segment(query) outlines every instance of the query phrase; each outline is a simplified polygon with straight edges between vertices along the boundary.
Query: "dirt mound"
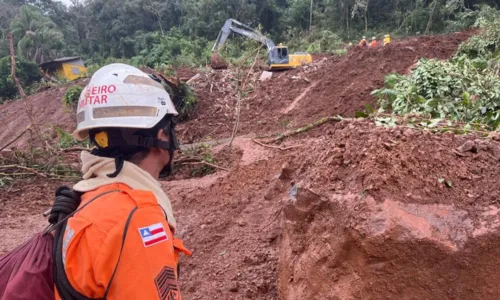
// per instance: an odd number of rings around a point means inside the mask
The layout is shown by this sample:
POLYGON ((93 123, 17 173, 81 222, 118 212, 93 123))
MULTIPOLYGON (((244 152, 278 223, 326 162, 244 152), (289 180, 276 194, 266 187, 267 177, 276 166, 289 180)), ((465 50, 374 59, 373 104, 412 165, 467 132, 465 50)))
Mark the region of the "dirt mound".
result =
POLYGON ((192 117, 186 122, 178 124, 176 128, 179 139, 184 143, 191 143, 196 142, 204 138, 218 137, 222 136, 226 137, 230 134, 220 134, 231 132, 233 124, 234 110, 236 99, 234 92, 236 79, 230 70, 223 70, 218 72, 200 73, 201 78, 191 84, 196 92, 197 96, 196 110, 192 113, 192 117))
MULTIPOLYGON (((183 297, 189 299, 496 299, 500 293, 497 283, 500 278, 495 266, 499 264, 500 198, 500 142, 473 136, 457 136, 450 133, 434 134, 417 129, 377 127, 368 120, 345 120, 334 124, 325 124, 287 139, 281 147, 296 146, 286 150, 259 145, 250 138, 235 138, 232 150, 224 145, 214 146, 212 159, 223 168, 203 177, 186 179, 192 175, 190 169, 161 184, 171 199, 178 224, 176 232, 194 253, 192 258, 182 258, 180 280, 183 297)), ((394 43, 387 48, 355 49, 343 57, 324 58, 300 69, 274 73, 272 79, 261 83, 257 81, 259 72, 250 73, 247 88, 243 91, 240 132, 267 135, 316 120, 323 116, 339 114, 351 115, 366 103, 374 103, 368 92, 382 84, 384 72, 406 72, 420 56, 447 58, 470 33, 463 33, 440 37, 422 37, 394 43)), ((0 188, 0 253, 13 248, 47 223, 39 214, 50 206, 55 188, 62 182, 38 180, 34 181, 18 181, 0 188)), ((194 119, 179 125, 178 131, 183 143, 203 138, 229 136, 233 125, 237 98, 234 93, 238 78, 228 69, 201 74, 192 84, 200 96, 194 119)), ((65 89, 50 89, 27 99, 37 107, 36 120, 48 128, 55 124, 69 130, 74 126, 73 113, 64 113, 60 101, 65 89)), ((29 122, 22 114, 24 102, 15 102, 3 106, 1 120, 11 128, 10 136, 3 132, 2 141, 21 132, 29 122)))
MULTIPOLYGON (((484 206, 494 202, 500 198, 498 183, 500 172, 498 168, 500 157, 500 143, 493 140, 482 140, 467 136, 457 136, 451 133, 437 134, 409 128, 400 128, 386 129, 364 120, 359 120, 324 126, 309 134, 318 136, 318 141, 307 142, 311 154, 304 157, 301 164, 297 167, 300 171, 300 180, 310 181, 310 187, 319 192, 337 192, 369 195, 377 201, 388 199, 407 203, 428 204, 453 204, 462 207, 472 203, 484 206), (458 148, 465 143, 475 143, 477 152, 459 152, 458 148), (321 137, 328 139, 328 143, 322 142, 321 137)), ((304 144, 303 140, 296 143, 304 144)))
POLYGON ((376 102, 370 94, 373 90, 382 86, 385 75, 392 73, 407 73, 414 64, 422 57, 429 58, 447 59, 454 54, 459 44, 468 38, 472 33, 458 33, 445 36, 426 36, 400 41, 396 41, 385 47, 370 48, 366 49, 356 47, 349 53, 338 61, 333 60, 325 67, 315 72, 312 78, 312 84, 317 83, 312 90, 312 92, 307 94, 293 112, 294 121, 301 120, 306 122, 311 120, 311 116, 338 115, 353 117, 356 111, 362 111, 367 103, 375 106, 376 102))
POLYGON ((499 262, 497 249, 478 246, 484 242, 495 245, 500 221, 498 202, 500 196, 497 184, 499 177, 500 143, 471 136, 435 135, 414 129, 377 127, 365 120, 327 124, 286 142, 283 146, 304 145, 293 150, 283 151, 259 146, 246 139, 239 140, 237 144, 243 151, 240 164, 233 166, 230 173, 220 172, 200 179, 165 183, 166 190, 171 194, 181 227, 179 233, 189 245, 194 245, 195 257, 183 261, 182 289, 187 298, 258 299, 489 299, 500 291, 487 289, 498 277, 491 262, 499 262), (469 141, 476 145, 477 153, 456 150, 469 141), (480 292, 477 297, 469 292, 477 286, 480 292), (467 267, 471 260, 477 261, 477 266, 467 267))
POLYGON ((363 121, 325 126, 309 134, 319 136, 306 142, 302 139, 295 141, 308 145, 309 151, 301 156, 300 160, 290 159, 284 169, 288 175, 283 185, 291 184, 286 194, 283 221, 283 236, 280 253, 279 290, 281 299, 491 299, 500 293, 495 284, 500 278, 494 266, 500 262, 500 252, 496 246, 484 247, 485 244, 498 246, 500 215, 498 181, 500 177, 500 143, 490 140, 479 140, 469 136, 456 136, 452 134, 435 135, 411 129, 383 129, 363 121), (477 153, 456 150, 466 143, 474 143, 478 149, 477 153))
POLYGON ((477 217, 450 205, 426 205, 404 204, 387 199, 383 204, 377 204, 369 196, 364 198, 358 195, 330 194, 316 194, 308 190, 299 189, 293 204, 288 205, 284 210, 284 224, 280 255, 279 294, 281 299, 416 299, 495 299, 500 293, 497 282, 500 278, 496 266, 500 261, 498 233, 498 206, 489 209, 475 209, 482 217, 477 217), (475 222, 491 222, 483 227, 475 222))
MULTIPOLYGON (((498 293, 493 282, 500 279, 494 268, 500 257, 496 249, 500 215, 498 183, 500 146, 498 142, 450 134, 434 135, 411 129, 383 129, 361 119, 355 122, 343 121, 337 124, 324 125, 287 141, 284 146, 304 145, 287 151, 262 147, 248 138, 235 140, 233 151, 220 145, 220 158, 236 156, 234 163, 227 166, 231 172, 220 171, 201 178, 163 182, 164 189, 171 199, 179 226, 176 232, 194 252, 193 258, 183 258, 181 264, 181 288, 186 299, 399 299, 493 299, 498 293), (476 152, 456 150, 468 141, 474 143, 476 152)), ((4 203, 1 226, 0 237, 7 237, 14 230, 25 227, 23 221, 28 220, 34 229, 43 227, 38 214, 50 204, 56 184, 43 188, 16 186, 0 195, 4 203), (28 202, 27 211, 16 212, 28 202)), ((4 249, 15 246, 12 237, 4 249)))
POLYGON ((172 201, 178 223, 177 234, 183 238, 186 245, 194 251, 195 255, 181 261, 181 286, 185 299, 277 299, 276 278, 276 271, 278 255, 279 224, 276 220, 278 209, 278 202, 273 198, 275 177, 279 170, 282 158, 270 159, 270 151, 253 143, 248 139, 236 139, 233 146, 243 151, 237 164, 232 167, 230 172, 220 172, 198 179, 165 182, 164 186, 172 201))
MULTIPOLYGON (((473 34, 473 31, 442 36, 424 36, 401 41, 395 41, 387 47, 382 47, 363 49, 355 47, 345 56, 318 59, 312 64, 298 69, 274 73, 273 78, 264 82, 256 82, 245 91, 242 103, 240 133, 245 134, 252 132, 263 133, 275 132, 291 126, 299 126, 328 115, 353 116, 356 111, 362 111, 367 103, 374 105, 377 101, 369 93, 383 85, 384 76, 391 72, 406 73, 422 57, 445 59, 450 57, 456 50, 459 44, 473 34)), ((205 136, 226 137, 230 135, 235 118, 236 88, 235 79, 227 76, 228 71, 209 73, 196 88, 199 100, 195 119, 186 123, 183 128, 191 128, 183 137, 184 141, 192 142, 205 136)), ((258 78, 259 73, 253 75, 258 78)))
POLYGON ((31 180, 19 180, 10 185, 0 189, 0 241, 0 255, 1 255, 13 249, 21 244, 27 239, 47 226, 48 222, 42 215, 46 210, 50 208, 53 202, 55 192, 58 186, 69 183, 59 182, 39 178, 31 180))
MULTIPOLYGON (((67 89, 69 86, 54 87, 39 93, 26 97, 24 101, 20 100, 10 101, 4 104, 0 105, 0 123, 4 129, 0 133, 1 147, 12 141, 27 129, 31 122, 27 112, 31 110, 34 122, 39 128, 44 138, 49 140, 58 137, 53 128, 58 127, 67 131, 72 131, 75 126, 75 119, 73 109, 63 107, 62 99, 67 89)), ((14 143, 8 147, 21 149, 26 148, 31 138, 29 134, 25 134, 14 143)), ((88 82, 88 78, 74 83, 83 86, 88 82)))

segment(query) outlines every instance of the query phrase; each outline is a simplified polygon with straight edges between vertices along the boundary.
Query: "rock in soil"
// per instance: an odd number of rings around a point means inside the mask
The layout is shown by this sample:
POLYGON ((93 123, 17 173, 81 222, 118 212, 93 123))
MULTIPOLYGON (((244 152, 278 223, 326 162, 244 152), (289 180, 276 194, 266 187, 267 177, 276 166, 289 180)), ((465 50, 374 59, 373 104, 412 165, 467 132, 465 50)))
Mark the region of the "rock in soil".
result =
POLYGON ((468 140, 470 141, 467 141, 457 149, 462 152, 466 152, 471 151, 469 152, 477 153, 478 149, 476 144, 474 141, 468 140))

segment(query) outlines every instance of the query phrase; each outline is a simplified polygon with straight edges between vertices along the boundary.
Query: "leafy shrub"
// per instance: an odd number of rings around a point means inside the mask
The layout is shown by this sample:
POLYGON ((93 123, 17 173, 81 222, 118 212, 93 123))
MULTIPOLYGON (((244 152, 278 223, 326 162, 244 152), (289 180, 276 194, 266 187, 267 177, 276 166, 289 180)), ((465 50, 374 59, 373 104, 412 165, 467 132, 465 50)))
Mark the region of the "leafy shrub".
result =
POLYGON ((189 118, 194 111, 197 100, 197 97, 188 84, 182 82, 176 92, 176 94, 172 92, 168 94, 170 94, 174 104, 179 114, 177 118, 178 121, 183 121, 189 118))
POLYGON ((86 77, 92 77, 95 72, 101 68, 101 66, 95 63, 88 65, 87 66, 86 77))
POLYGON ((384 89, 375 90, 372 94, 379 98, 379 104, 382 109, 389 109, 396 114, 423 114, 435 118, 444 118, 471 123, 484 123, 492 130, 500 129, 500 79, 498 75, 500 71, 500 14, 497 10, 484 5, 477 14, 476 25, 483 29, 479 35, 473 36, 460 45, 459 49, 451 61, 425 60, 421 59, 410 76, 392 74, 386 77, 384 89))
MULTIPOLYGON (((224 60, 234 65, 250 67, 253 64, 254 58, 257 53, 257 49, 261 46, 259 58, 263 61, 267 62, 268 59, 267 50, 261 43, 254 40, 238 36, 234 36, 229 38, 226 42, 220 53, 224 60)), ((210 47, 213 45, 209 45, 210 47)))
POLYGON ((487 124, 490 128, 494 130, 500 127, 500 78, 488 68, 481 69, 471 60, 465 57, 460 60, 450 62, 421 59, 410 76, 391 74, 386 77, 384 89, 375 90, 372 94, 379 98, 379 104, 382 109, 390 109, 395 114, 417 114, 426 115, 432 118, 446 118, 457 121, 487 124))
POLYGON ((468 9, 464 9, 464 11, 457 13, 452 19, 448 20, 445 21, 445 27, 444 31, 447 32, 456 32, 464 30, 473 27, 478 17, 478 11, 468 9))
POLYGON ((465 55, 471 58, 490 58, 496 56, 498 56, 500 48, 500 12, 497 10, 488 6, 482 6, 480 11, 478 13, 474 26, 483 28, 482 32, 478 35, 474 35, 465 42, 461 44, 457 52, 456 57, 459 57, 465 55))
POLYGON ((314 30, 310 33, 299 32, 295 33, 292 32, 288 34, 287 40, 291 42, 288 45, 290 49, 296 52, 299 51, 307 52, 311 54, 319 53, 342 54, 344 51, 340 51, 342 42, 339 36, 332 32, 328 30, 314 30))
POLYGON ((479 35, 475 35, 470 38, 465 42, 461 44, 457 53, 457 56, 465 55, 472 58, 486 57, 492 54, 496 54, 500 48, 500 21, 497 26, 491 26, 487 28, 479 35))
MULTIPOLYGON (((0 99, 12 99, 17 95, 18 91, 15 83, 11 76, 11 59, 9 55, 0 59, 0 99)), ((39 68, 36 63, 30 62, 20 58, 16 57, 16 74, 20 81, 23 88, 28 89, 32 85, 37 82, 42 78, 41 72, 39 68)))
POLYGON ((83 89, 82 87, 78 86, 75 85, 67 89, 67 90, 62 100, 63 104, 68 107, 72 107, 77 104, 78 101, 81 93, 82 93, 83 89))
MULTIPOLYGON (((213 156, 212 149, 211 145, 206 144, 202 143, 197 146, 189 149, 183 150, 183 154, 189 157, 193 157, 205 162, 214 164, 216 161, 213 156)), ((211 166, 205 164, 201 164, 198 166, 190 166, 190 172, 192 177, 202 177, 211 174, 215 172, 215 168, 211 166)))
POLYGON ((188 66, 195 67, 204 64, 210 55, 210 51, 206 39, 201 38, 195 39, 189 39, 182 35, 180 31, 175 27, 163 36, 156 34, 152 36, 154 40, 149 49, 144 49, 136 56, 132 57, 132 63, 139 65, 145 65, 152 68, 161 69, 171 65, 178 66, 188 66))
POLYGON ((73 136, 72 134, 57 126, 54 128, 56 132, 59 139, 58 144, 59 148, 64 149, 70 148, 74 146, 89 147, 91 143, 87 140, 82 142, 77 141, 73 136))

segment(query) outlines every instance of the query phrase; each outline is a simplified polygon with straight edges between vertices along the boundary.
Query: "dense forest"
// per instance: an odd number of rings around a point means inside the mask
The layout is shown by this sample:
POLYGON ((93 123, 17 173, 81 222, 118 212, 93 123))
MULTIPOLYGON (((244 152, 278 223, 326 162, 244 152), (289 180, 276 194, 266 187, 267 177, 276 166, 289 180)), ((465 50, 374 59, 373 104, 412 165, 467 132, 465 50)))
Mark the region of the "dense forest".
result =
MULTIPOLYGON (((259 29, 276 41, 288 44, 292 51, 333 52, 344 42, 355 42, 362 35, 381 37, 386 32, 398 36, 456 31, 470 26, 474 21, 479 5, 484 4, 496 7, 499 1, 489 0, 481 2, 474 0, 84 0, 73 0, 69 7, 58 1, 48 0, 0 0, 0 31, 2 35, 0 46, 0 58, 8 54, 6 32, 13 32, 19 56, 38 63, 57 57, 77 55, 83 56, 88 65, 97 65, 117 59, 128 59, 133 63, 157 67, 163 64, 199 65, 204 63, 210 55, 210 48, 225 20, 233 18, 259 29)), ((242 40, 227 47, 228 56, 237 56, 241 54, 241 46, 252 42, 242 40)))
MULTIPOLYGON (((435 119, 445 118, 485 125, 489 128, 500 128, 499 100, 500 96, 500 13, 497 0, 348 0, 84 0, 73 0, 69 7, 58 1, 48 0, 0 0, 0 101, 17 97, 17 89, 10 75, 10 61, 7 34, 13 34, 20 81, 31 92, 35 92, 42 77, 37 64, 59 57, 79 55, 84 59, 90 75, 102 65, 113 62, 124 62, 138 66, 142 65, 166 72, 170 66, 203 66, 209 61, 213 43, 227 18, 234 18, 257 29, 278 43, 284 42, 292 51, 343 54, 348 43, 356 43, 362 35, 381 37, 389 32, 395 39, 411 35, 440 34, 478 27, 477 34, 464 43, 454 57, 448 62, 422 59, 409 75, 388 74, 384 87, 373 92, 379 99, 380 109, 389 109, 394 113, 430 114, 435 119)), ((238 61, 261 46, 257 42, 234 36, 225 46, 222 53, 225 59, 238 61)))

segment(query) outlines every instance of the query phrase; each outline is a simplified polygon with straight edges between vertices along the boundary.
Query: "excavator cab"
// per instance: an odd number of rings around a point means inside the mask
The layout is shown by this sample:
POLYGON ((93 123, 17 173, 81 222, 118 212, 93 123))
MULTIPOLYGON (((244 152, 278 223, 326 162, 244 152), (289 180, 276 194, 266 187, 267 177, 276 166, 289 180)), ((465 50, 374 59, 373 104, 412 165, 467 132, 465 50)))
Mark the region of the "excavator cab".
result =
POLYGON ((286 59, 288 60, 288 48, 285 46, 283 46, 280 44, 281 45, 277 47, 278 57, 281 59, 279 60, 286 59))
POLYGON ((312 58, 310 54, 302 52, 297 52, 293 54, 289 54, 287 47, 280 43, 280 44, 272 49, 269 54, 269 61, 270 69, 272 70, 289 69, 298 67, 302 65, 307 64, 312 62, 312 58))
POLYGON ((275 47, 271 48, 268 54, 268 61, 269 65, 287 65, 289 62, 288 53, 288 49, 287 47, 282 45, 282 44, 277 45, 279 46, 273 46, 275 47))

